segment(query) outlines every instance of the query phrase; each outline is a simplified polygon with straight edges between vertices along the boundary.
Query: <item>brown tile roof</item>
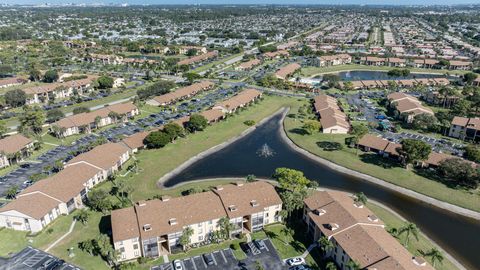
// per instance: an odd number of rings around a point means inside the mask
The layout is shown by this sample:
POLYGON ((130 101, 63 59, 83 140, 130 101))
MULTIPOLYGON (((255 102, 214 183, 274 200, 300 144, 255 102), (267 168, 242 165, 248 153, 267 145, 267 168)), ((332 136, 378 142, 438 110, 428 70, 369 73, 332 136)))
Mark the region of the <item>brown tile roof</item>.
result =
POLYGON ((288 51, 284 50, 278 50, 280 51, 270 52, 264 53, 264 56, 268 58, 273 58, 279 56, 289 56, 290 54, 288 51))
POLYGON ((296 71, 302 67, 299 64, 295 63, 291 63, 279 69, 275 74, 276 76, 280 78, 285 79, 296 71))
POLYGON ((199 114, 203 116, 207 119, 208 122, 216 121, 224 117, 224 114, 222 110, 216 109, 211 109, 204 111, 199 114))
POLYGON ((20 151, 24 148, 29 144, 33 142, 32 140, 26 137, 21 134, 16 134, 14 135, 8 136, 2 139, 0 139, 0 153, 2 152, 6 154, 14 154, 20 151))
POLYGON ((111 213, 111 218, 112 234, 113 242, 116 242, 130 239, 139 237, 140 233, 134 206, 128 208, 113 210, 111 213))
POLYGON ((466 127, 469 121, 469 118, 463 117, 461 117, 455 116, 452 121, 451 124, 454 125, 466 127))
POLYGON ((389 143, 389 141, 380 137, 376 136, 372 134, 366 134, 359 140, 358 145, 372 149, 374 149, 380 151, 384 151, 387 146, 389 143))
POLYGON ((196 94, 198 92, 206 90, 211 88, 214 87, 214 83, 213 83, 209 81, 204 81, 196 83, 195 83, 189 86, 184 87, 163 95, 154 97, 153 100, 157 101, 160 104, 167 104, 177 100, 180 99, 184 98, 188 96, 196 94))
POLYGON ((431 152, 427 160, 425 160, 425 163, 430 165, 433 166, 437 166, 443 161, 448 159, 457 158, 453 156, 448 154, 443 153, 431 152))
POLYGON ((143 141, 150 133, 150 131, 142 131, 144 132, 139 132, 127 137, 122 140, 122 142, 130 148, 133 149, 138 149, 144 147, 144 145, 143 141))
POLYGON ((100 145, 85 153, 78 155, 68 162, 66 166, 81 162, 84 162, 101 168, 107 170, 114 166, 120 160, 120 156, 129 151, 128 147, 121 143, 105 143, 107 144, 100 145))
POLYGON ((314 98, 314 107, 316 112, 319 113, 322 128, 330 128, 336 126, 340 126, 349 129, 351 124, 348 123, 346 115, 341 110, 336 99, 330 96, 326 95, 319 95, 314 98))
POLYGON ((0 213, 12 210, 17 211, 26 215, 32 218, 39 220, 52 210, 58 206, 60 202, 48 196, 44 195, 40 193, 35 193, 28 196, 24 196, 20 197, 9 203, 0 209, 0 213))
POLYGON ((21 84, 26 82, 27 80, 23 78, 15 77, 13 78, 0 79, 0 86, 3 86, 11 84, 21 84))
POLYGON ((255 213, 261 212, 266 207, 282 204, 282 202, 273 185, 267 182, 261 181, 256 181, 258 182, 233 184, 225 185, 217 188, 213 191, 219 196, 221 200, 229 218, 241 217, 255 213))
POLYGON ((246 62, 241 63, 239 66, 239 68, 246 69, 250 69, 254 67, 255 66, 259 65, 262 62, 258 59, 253 59, 251 60, 250 60, 246 62))
POLYGON ((214 108, 218 106, 218 107, 222 107, 227 109, 229 110, 233 110, 237 108, 250 102, 256 98, 262 95, 263 94, 259 91, 255 89, 247 89, 234 96, 214 106, 214 108))
POLYGON ((85 164, 77 164, 72 166, 67 167, 58 173, 50 177, 36 182, 31 186, 21 192, 18 196, 31 196, 32 193, 39 192, 46 194, 63 202, 66 203, 71 199, 78 195, 85 187, 88 180, 92 178, 101 171, 100 170, 89 165, 85 164))
POLYGON ((126 102, 128 103, 119 103, 105 107, 107 109, 112 112, 115 112, 121 115, 123 115, 131 112, 138 109, 137 108, 133 103, 129 102, 126 102))
POLYGON ((194 63, 203 61, 207 59, 217 57, 218 55, 218 51, 212 51, 207 53, 191 57, 192 58, 185 59, 178 62, 177 65, 189 65, 194 63))

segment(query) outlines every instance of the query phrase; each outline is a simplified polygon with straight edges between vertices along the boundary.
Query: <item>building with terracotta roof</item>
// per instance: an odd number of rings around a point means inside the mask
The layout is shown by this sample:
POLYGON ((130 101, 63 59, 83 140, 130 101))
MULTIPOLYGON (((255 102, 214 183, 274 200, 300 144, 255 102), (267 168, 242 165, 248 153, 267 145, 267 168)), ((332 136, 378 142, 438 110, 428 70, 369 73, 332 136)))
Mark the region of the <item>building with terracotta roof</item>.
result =
POLYGON ((51 100, 62 98, 67 98, 73 95, 74 91, 81 94, 89 90, 92 84, 92 82, 97 78, 94 76, 89 76, 84 79, 75 80, 64 82, 44 84, 36 86, 29 87, 22 89, 27 96, 26 101, 26 105, 33 104, 45 103, 51 100))
POLYGON ((333 66, 340 65, 349 64, 352 62, 352 58, 350 55, 346 54, 339 54, 335 55, 329 55, 317 57, 313 58, 312 63, 314 66, 321 67, 333 66))
POLYGON ((126 103, 121 103, 110 105, 94 111, 90 112, 76 114, 63 118, 52 124, 51 131, 53 133, 58 137, 65 137, 82 133, 89 133, 94 129, 120 122, 125 122, 139 114, 138 108, 133 103, 130 102, 126 103))
POLYGON ((451 126, 449 130, 449 136, 455 138, 466 140, 471 140, 476 142, 480 141, 480 118, 471 118, 461 117, 455 116, 451 122, 451 126))
POLYGON ((255 89, 247 89, 230 98, 215 105, 212 109, 214 109, 221 110, 224 114, 228 113, 232 113, 236 111, 238 108, 242 108, 249 105, 250 104, 262 96, 262 92, 259 91, 255 89))
POLYGON ((303 219, 307 225, 307 233, 315 241, 325 236, 335 247, 325 255, 335 261, 341 270, 348 270, 347 263, 352 260, 358 263, 361 269, 396 269, 411 270, 434 269, 422 258, 413 256, 393 237, 386 231, 384 223, 364 205, 356 201, 346 193, 335 191, 316 191, 304 200, 304 208, 303 219))
POLYGON ((0 88, 6 88, 8 87, 20 85, 25 83, 29 80, 23 79, 25 78, 14 77, 12 78, 10 78, 0 79, 0 88))
POLYGON ((156 257, 170 253, 181 248, 179 241, 185 228, 191 228, 193 233, 190 239, 191 244, 196 244, 211 240, 214 232, 220 230, 219 219, 228 218, 233 225, 232 235, 244 232, 250 232, 260 230, 265 225, 280 221, 279 212, 282 206, 282 201, 272 185, 266 182, 259 182, 245 183, 241 182, 217 187, 214 190, 180 197, 172 198, 165 196, 159 199, 138 202, 132 207, 112 211, 111 218, 113 243, 115 248, 119 253, 122 261, 131 260, 140 257, 156 257))
POLYGON ((302 67, 298 64, 296 63, 292 63, 280 68, 280 69, 275 72, 275 77, 279 79, 286 80, 289 76, 293 75, 296 71, 300 69, 302 67))
POLYGON ((218 57, 218 51, 212 51, 207 53, 206 53, 188 58, 180 61, 176 64, 179 65, 189 65, 200 62, 210 59, 214 59, 214 58, 218 57))
POLYGON ((279 51, 271 52, 267 52, 263 54, 263 57, 269 59, 271 59, 283 57, 289 57, 290 55, 290 53, 286 50, 277 50, 279 51))
POLYGON ((338 105, 338 101, 334 98, 330 96, 326 95, 319 95, 314 98, 314 108, 315 112, 319 115, 320 121, 322 128, 322 133, 339 134, 347 134, 351 127, 348 118, 338 105))
POLYGON ((209 81, 200 81, 202 82, 195 83, 189 86, 184 87, 163 95, 154 97, 146 102, 148 104, 154 106, 163 106, 171 104, 177 101, 192 97, 200 92, 208 90, 214 88, 215 84, 209 81))
POLYGON ((256 66, 260 65, 261 63, 262 62, 258 59, 253 59, 246 62, 243 62, 236 67, 235 66, 235 70, 246 71, 246 70, 250 70, 256 66))
POLYGON ((421 103, 418 99, 410 95, 403 93, 399 92, 395 92, 388 95, 387 98, 390 104, 396 111, 398 117, 409 123, 413 121, 414 117, 421 114, 427 114, 434 115, 434 113, 431 109, 424 106, 421 103))
POLYGON ((4 138, 0 139, 0 169, 11 165, 12 164, 22 160, 30 155, 33 150, 34 145, 34 141, 28 138, 21 134, 17 134, 9 136, 4 138))

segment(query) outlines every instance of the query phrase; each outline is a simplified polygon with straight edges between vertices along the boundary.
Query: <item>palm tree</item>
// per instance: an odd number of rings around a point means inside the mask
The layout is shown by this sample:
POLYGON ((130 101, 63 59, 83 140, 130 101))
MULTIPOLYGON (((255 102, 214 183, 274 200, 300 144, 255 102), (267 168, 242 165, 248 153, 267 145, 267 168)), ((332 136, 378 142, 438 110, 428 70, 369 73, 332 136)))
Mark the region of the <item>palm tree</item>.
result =
POLYGON ((328 262, 325 266, 325 270, 336 270, 338 269, 335 263, 333 262, 328 262))
POLYGON ((78 221, 79 221, 84 225, 86 225, 88 221, 90 213, 85 209, 80 209, 79 212, 73 217, 78 221))
POLYGON ((413 223, 410 222, 405 225, 398 230, 398 235, 400 236, 405 233, 406 234, 405 241, 405 248, 406 246, 407 248, 410 237, 413 235, 418 242, 418 237, 419 231, 418 227, 413 223))
POLYGON ((234 229, 233 224, 231 224, 229 219, 227 217, 223 217, 218 221, 218 225, 222 234, 224 238, 225 239, 229 239, 231 236, 231 231, 234 229))
POLYGON ((351 259, 347 262, 346 267, 347 267, 351 270, 360 270, 361 268, 360 264, 355 261, 351 259))
POLYGON ((319 238, 318 242, 322 251, 324 255, 325 256, 334 249, 334 245, 333 244, 327 237, 323 236, 320 238, 319 238))
POLYGON ((293 235, 294 233, 293 229, 289 228, 286 226, 284 226, 281 230, 280 232, 284 235, 284 245, 288 245, 288 243, 287 239, 289 235, 293 235))
POLYGON ((441 265, 442 263, 444 258, 442 254, 438 249, 434 247, 429 251, 426 253, 425 254, 426 256, 431 258, 432 264, 435 269, 436 262, 438 261, 441 265))
POLYGON ((186 251, 188 247, 191 242, 191 236, 194 234, 193 229, 187 226, 187 227, 184 228, 181 237, 179 238, 179 242, 182 246, 184 251, 186 251))
POLYGON ((355 196, 354 201, 358 203, 362 203, 360 204, 364 205, 368 202, 366 201, 368 200, 366 196, 363 192, 358 192, 360 193, 356 193, 355 196))

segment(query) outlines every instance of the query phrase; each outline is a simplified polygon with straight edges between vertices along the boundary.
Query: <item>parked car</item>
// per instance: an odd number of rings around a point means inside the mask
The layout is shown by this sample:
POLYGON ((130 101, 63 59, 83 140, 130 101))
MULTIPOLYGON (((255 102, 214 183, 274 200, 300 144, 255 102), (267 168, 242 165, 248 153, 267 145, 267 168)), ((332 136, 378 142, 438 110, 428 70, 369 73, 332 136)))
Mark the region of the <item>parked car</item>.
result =
POLYGON ((305 264, 305 260, 304 259, 300 257, 295 257, 297 258, 291 258, 286 261, 286 263, 290 266, 296 266, 305 264))
POLYGON ((259 249, 261 250, 266 249, 267 249, 267 248, 263 240, 253 240, 254 245, 259 249))
POLYGON ((204 254, 202 255, 204 260, 207 265, 214 265, 214 262, 212 254, 207 253, 209 254, 204 254))
POLYGON ((174 270, 182 270, 184 269, 183 266, 179 260, 174 260, 173 263, 174 270))
POLYGON ((296 265, 298 266, 293 266, 288 269, 290 270, 310 270, 310 268, 306 266, 302 265, 296 265))

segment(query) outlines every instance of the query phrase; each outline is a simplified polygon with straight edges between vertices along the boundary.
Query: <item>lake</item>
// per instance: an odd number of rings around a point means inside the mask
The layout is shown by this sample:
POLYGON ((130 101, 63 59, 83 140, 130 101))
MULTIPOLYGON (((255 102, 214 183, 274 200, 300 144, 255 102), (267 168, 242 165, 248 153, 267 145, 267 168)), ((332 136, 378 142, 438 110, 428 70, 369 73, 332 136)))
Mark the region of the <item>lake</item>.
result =
MULTIPOLYGON (((445 78, 446 76, 442 74, 438 74, 416 73, 410 73, 410 75, 405 77, 396 77, 388 76, 388 72, 380 71, 342 71, 344 72, 332 73, 330 74, 335 74, 339 76, 341 80, 346 81, 369 80, 396 80, 400 79, 429 78, 445 78)), ((322 75, 320 75, 315 77, 315 79, 322 79, 322 75)), ((455 77, 449 75, 448 79, 454 79, 455 77)))
POLYGON ((480 246, 480 222, 473 219, 464 217, 433 206, 355 177, 340 173, 316 162, 298 153, 284 142, 280 134, 281 127, 280 122, 282 117, 280 113, 248 135, 238 140, 220 151, 211 154, 187 167, 184 171, 168 180, 164 185, 168 187, 182 182, 200 179, 227 177, 244 177, 250 174, 264 178, 270 178, 276 168, 281 167, 287 167, 303 171, 308 178, 317 181, 321 187, 336 189, 354 193, 359 192, 365 193, 368 197, 384 204, 415 224, 426 234, 452 255, 468 269, 477 269, 480 264, 480 257, 478 253, 480 246), (259 154, 266 144, 274 155, 267 157, 259 154))

